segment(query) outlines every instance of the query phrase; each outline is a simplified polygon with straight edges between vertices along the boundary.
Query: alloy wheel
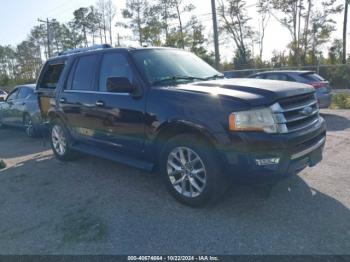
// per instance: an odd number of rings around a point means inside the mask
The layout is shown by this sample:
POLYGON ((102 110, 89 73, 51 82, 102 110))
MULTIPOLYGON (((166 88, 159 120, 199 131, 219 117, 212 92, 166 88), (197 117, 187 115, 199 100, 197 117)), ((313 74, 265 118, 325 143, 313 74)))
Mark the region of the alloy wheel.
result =
POLYGON ((171 183, 175 190, 182 195, 189 198, 194 198, 199 196, 203 191, 206 185, 207 180, 206 171, 205 167, 202 160, 198 154, 191 149, 186 147, 177 147, 171 151, 168 157, 167 166, 167 173, 171 183))
POLYGON ((25 116, 24 122, 25 132, 27 135, 27 136, 31 137, 33 136, 34 128, 32 120, 29 116, 25 116))
POLYGON ((62 156, 65 154, 67 146, 67 140, 65 136, 64 131, 62 127, 58 125, 55 125, 52 129, 51 135, 53 147, 55 151, 58 155, 62 156))

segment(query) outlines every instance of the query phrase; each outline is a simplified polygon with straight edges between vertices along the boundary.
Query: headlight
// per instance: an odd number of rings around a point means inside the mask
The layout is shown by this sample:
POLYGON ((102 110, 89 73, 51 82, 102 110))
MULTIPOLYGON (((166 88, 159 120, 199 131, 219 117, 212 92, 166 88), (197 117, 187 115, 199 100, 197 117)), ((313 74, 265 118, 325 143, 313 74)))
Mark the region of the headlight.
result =
POLYGON ((264 108, 262 109, 236 112, 232 113, 229 117, 229 129, 232 131, 263 131, 267 133, 278 133, 278 126, 276 122, 273 114, 271 108, 264 108))

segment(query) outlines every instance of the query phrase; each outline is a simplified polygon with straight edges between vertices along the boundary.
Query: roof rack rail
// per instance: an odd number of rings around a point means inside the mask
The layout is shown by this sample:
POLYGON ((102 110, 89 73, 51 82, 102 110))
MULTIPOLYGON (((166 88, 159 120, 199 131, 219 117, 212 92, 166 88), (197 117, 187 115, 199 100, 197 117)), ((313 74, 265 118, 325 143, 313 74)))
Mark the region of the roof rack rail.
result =
POLYGON ((58 56, 69 55, 84 52, 92 51, 96 50, 112 48, 112 46, 108 44, 103 44, 99 45, 94 45, 90 47, 83 48, 71 49, 58 53, 58 56))

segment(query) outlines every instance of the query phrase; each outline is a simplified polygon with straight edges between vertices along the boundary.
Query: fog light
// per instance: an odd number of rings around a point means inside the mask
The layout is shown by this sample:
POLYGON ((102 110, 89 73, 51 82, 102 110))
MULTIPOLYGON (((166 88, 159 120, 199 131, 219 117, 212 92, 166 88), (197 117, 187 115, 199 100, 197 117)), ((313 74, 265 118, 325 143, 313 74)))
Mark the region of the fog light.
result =
POLYGON ((257 165, 261 166, 272 165, 279 164, 280 160, 280 158, 267 158, 265 159, 257 159, 255 160, 257 165))

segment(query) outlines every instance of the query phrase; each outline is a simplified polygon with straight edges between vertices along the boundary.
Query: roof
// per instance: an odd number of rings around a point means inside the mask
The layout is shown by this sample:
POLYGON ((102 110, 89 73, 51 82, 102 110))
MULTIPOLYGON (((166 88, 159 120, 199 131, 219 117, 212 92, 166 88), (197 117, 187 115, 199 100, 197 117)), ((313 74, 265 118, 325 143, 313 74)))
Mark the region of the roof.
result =
POLYGON ((257 74, 274 73, 292 73, 301 74, 314 73, 314 71, 310 70, 271 70, 269 71, 265 71, 254 73, 257 74))
POLYGON ((61 52, 56 56, 49 59, 48 60, 48 61, 61 60, 75 55, 84 54, 88 52, 95 53, 114 51, 119 50, 117 51, 121 51, 128 52, 134 50, 151 50, 160 49, 164 50, 168 49, 172 50, 176 50, 176 48, 166 47, 115 47, 115 48, 108 45, 95 45, 95 46, 84 48, 73 49, 61 52))

